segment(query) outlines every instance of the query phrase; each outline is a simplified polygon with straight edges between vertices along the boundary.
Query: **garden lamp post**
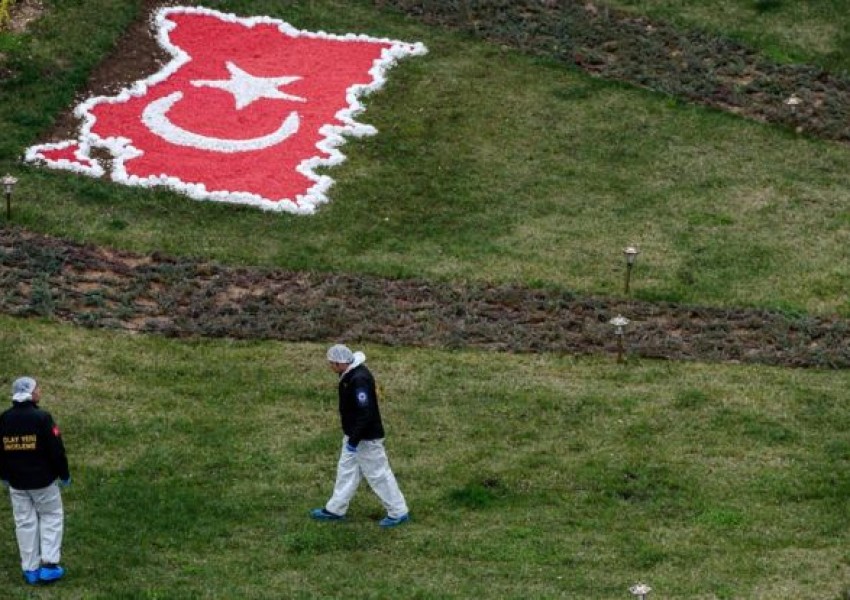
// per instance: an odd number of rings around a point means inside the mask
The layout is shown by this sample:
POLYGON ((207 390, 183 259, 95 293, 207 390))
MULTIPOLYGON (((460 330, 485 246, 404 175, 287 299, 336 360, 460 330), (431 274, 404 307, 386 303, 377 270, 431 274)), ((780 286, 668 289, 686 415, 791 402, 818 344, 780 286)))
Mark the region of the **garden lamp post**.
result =
POLYGON ((618 349, 617 358, 617 362, 620 363, 624 362, 624 349, 623 338, 625 334, 624 328, 629 324, 630 320, 618 314, 616 317, 612 318, 609 322, 614 328, 614 334, 617 339, 617 345, 618 349))
POLYGON ((6 199, 6 212, 7 220, 11 220, 11 196, 15 185, 18 181, 17 179, 9 174, 8 174, 1 180, 4 188, 6 199))
POLYGON ((624 290, 626 295, 629 293, 631 272, 638 254, 639 254, 639 250, 632 246, 628 246, 623 251, 626 261, 626 269, 624 290))
POLYGON ((651 590, 651 587, 643 583, 639 583, 629 588, 630 593, 634 595, 637 600, 646 600, 647 596, 651 590))
POLYGON ((793 94, 785 100, 784 104, 790 108, 792 112, 795 112, 797 107, 802 104, 802 99, 797 96, 793 94))

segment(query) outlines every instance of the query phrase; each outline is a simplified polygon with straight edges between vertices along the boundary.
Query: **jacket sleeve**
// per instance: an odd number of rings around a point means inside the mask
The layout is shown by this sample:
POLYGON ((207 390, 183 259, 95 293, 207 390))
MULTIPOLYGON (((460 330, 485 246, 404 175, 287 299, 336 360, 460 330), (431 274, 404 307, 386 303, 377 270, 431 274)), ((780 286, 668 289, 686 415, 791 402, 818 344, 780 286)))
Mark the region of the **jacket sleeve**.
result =
POLYGON ((68 463, 63 441, 61 436, 61 432, 51 416, 49 416, 45 419, 46 431, 44 432, 45 440, 45 446, 51 467, 59 479, 65 480, 69 479, 70 475, 68 463))
POLYGON ((372 423, 376 404, 376 400, 374 387, 369 385, 367 381, 358 381, 354 383, 353 390, 355 413, 355 417, 351 433, 349 435, 349 443, 353 446, 357 446, 372 423))

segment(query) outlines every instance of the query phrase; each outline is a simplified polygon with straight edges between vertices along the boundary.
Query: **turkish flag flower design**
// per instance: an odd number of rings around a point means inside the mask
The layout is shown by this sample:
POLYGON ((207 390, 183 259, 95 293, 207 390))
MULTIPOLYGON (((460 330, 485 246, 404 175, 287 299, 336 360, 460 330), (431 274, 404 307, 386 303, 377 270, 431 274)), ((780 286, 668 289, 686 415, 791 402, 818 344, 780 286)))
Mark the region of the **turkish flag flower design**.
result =
POLYGON ((98 177, 106 170, 92 154, 92 148, 106 149, 112 156, 111 179, 132 186, 168 186, 196 199, 248 204, 269 210, 309 214, 327 199, 326 193, 334 180, 316 173, 316 168, 340 163, 345 158, 339 150, 346 136, 373 135, 377 130, 354 120, 364 110, 359 98, 383 86, 386 71, 402 58, 428 52, 423 45, 352 34, 337 35, 299 30, 285 22, 265 17, 243 18, 200 7, 160 8, 154 19, 159 44, 173 55, 173 59, 159 72, 111 97, 93 97, 76 106, 75 113, 82 121, 78 139, 34 146, 26 151, 27 161, 98 177))

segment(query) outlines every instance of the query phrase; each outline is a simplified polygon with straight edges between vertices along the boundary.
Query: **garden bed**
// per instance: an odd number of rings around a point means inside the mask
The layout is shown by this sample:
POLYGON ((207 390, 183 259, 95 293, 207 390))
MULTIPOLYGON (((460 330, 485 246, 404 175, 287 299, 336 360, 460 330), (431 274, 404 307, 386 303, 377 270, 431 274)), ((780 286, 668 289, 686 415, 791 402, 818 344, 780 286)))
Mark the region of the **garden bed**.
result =
POLYGON ((45 316, 86 326, 119 329, 179 337, 198 336, 305 341, 358 340, 397 346, 483 349, 512 352, 617 353, 617 343, 609 320, 620 313, 633 320, 626 329, 624 345, 627 355, 675 360, 732 361, 799 367, 850 368, 850 324, 844 319, 805 317, 754 309, 729 309, 643 302, 626 298, 603 298, 512 286, 459 285, 348 274, 325 274, 268 269, 234 268, 156 254, 144 256, 78 244, 17 229, 0 229, 0 279, 4 293, 0 300, 0 312, 21 316, 45 316))
MULTIPOLYGON (((628 355, 679 360, 736 361, 790 366, 844 368, 850 366, 847 320, 828 317, 803 317, 759 310, 711 308, 583 296, 511 286, 465 286, 344 274, 322 274, 227 267, 161 255, 141 256, 82 245, 13 228, 0 230, 0 281, 4 282, 0 311, 20 316, 43 315, 83 325, 180 336, 220 336, 298 341, 358 340, 392 345, 487 349, 515 352, 613 353, 618 348, 608 320, 620 313, 631 318, 624 342, 628 355)), ((435 25, 468 31, 488 40, 573 64, 597 76, 624 81, 681 98, 842 142, 850 141, 850 81, 809 66, 774 64, 735 41, 699 32, 677 30, 666 24, 635 17, 588 2, 495 0, 466 2, 375 0, 380 7, 397 9, 435 25)), ((136 22, 112 53, 92 74, 86 95, 107 94, 158 69, 164 56, 152 37, 146 17, 136 22)), ((69 111, 50 134, 53 139, 72 138, 78 124, 69 111)), ((144 0, 144 14, 169 3, 144 0)))

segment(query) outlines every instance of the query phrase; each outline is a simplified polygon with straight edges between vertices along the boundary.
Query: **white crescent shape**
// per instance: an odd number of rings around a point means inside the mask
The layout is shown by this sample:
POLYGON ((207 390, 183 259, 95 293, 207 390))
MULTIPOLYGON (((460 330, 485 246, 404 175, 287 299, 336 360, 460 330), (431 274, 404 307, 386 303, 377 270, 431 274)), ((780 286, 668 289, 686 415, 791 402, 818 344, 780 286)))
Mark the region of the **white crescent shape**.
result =
POLYGON ((269 134, 259 137, 247 139, 225 139, 206 136, 189 131, 171 122, 167 115, 171 107, 183 97, 183 93, 178 91, 151 102, 144 110, 141 117, 144 124, 156 135, 175 145, 185 146, 203 150, 227 153, 245 152, 265 149, 283 141, 297 132, 300 124, 300 119, 297 113, 293 110, 277 130, 269 134))

